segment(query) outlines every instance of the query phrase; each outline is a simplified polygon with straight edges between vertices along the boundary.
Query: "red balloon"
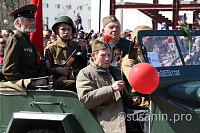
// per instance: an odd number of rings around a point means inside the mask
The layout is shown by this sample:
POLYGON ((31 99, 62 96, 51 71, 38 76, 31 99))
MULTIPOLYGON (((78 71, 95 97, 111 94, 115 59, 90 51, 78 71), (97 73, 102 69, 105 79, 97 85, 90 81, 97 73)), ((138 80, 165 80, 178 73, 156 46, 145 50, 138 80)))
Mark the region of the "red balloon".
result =
POLYGON ((129 80, 130 84, 134 90, 142 94, 149 94, 155 91, 159 84, 159 75, 155 67, 148 63, 139 63, 135 65, 134 65, 131 70, 129 74, 129 80))

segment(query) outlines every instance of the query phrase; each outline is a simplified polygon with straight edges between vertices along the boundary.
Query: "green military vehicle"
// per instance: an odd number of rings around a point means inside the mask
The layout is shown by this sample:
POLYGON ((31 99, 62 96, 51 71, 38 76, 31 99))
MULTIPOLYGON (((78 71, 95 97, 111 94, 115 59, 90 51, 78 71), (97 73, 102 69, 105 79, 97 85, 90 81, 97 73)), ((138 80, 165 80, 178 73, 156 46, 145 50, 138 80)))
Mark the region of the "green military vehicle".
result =
MULTIPOLYGON (((159 85, 155 92, 150 95, 151 103, 150 125, 152 133, 195 133, 200 132, 200 128, 199 124, 200 120, 200 104, 199 100, 200 94, 200 65, 200 37, 200 31, 191 31, 193 46, 189 46, 187 35, 181 30, 167 30, 163 31, 155 30, 150 30, 146 31, 139 31, 137 37, 143 58, 144 58, 145 62, 152 64, 158 71, 160 79, 159 85)), ((82 107, 77 97, 76 93, 70 91, 58 90, 59 88, 56 90, 28 90, 27 93, 15 92, 10 93, 8 92, 1 92, 0 97, 0 133, 42 133, 46 132, 51 133, 102 133, 103 131, 97 122, 90 113, 90 112, 82 107)))
POLYGON ((92 116, 89 111, 88 111, 81 106, 76 93, 70 91, 48 90, 40 90, 36 91, 27 91, 27 95, 23 95, 17 92, 10 95, 0 95, 0 132, 2 133, 6 132, 7 133, 66 133, 64 132, 71 133, 94 133, 94 131, 98 133, 102 133, 102 129, 97 122, 92 116))
POLYGON ((200 103, 199 99, 200 95, 200 73, 199 75, 200 67, 200 30, 195 30, 190 32, 192 37, 191 40, 192 44, 188 42, 190 42, 187 34, 182 30, 171 30, 159 31, 153 30, 155 31, 138 31, 138 41, 142 50, 142 54, 144 55, 145 62, 152 64, 157 69, 160 79, 159 85, 155 92, 151 94, 151 112, 150 116, 151 120, 151 133, 200 133, 200 128, 199 124, 200 120, 200 103))

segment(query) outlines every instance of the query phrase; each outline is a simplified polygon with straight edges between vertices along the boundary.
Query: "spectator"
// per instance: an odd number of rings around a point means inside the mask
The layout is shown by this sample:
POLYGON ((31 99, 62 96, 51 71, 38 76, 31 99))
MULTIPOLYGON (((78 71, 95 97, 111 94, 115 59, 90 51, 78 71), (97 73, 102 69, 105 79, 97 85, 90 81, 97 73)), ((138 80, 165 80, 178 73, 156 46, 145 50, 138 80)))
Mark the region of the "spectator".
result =
POLYGON ((184 15, 182 22, 183 20, 183 23, 187 25, 187 16, 185 12, 184 15))
POLYGON ((56 41, 57 39, 56 35, 54 34, 52 34, 49 39, 49 41, 47 41, 47 45, 48 45, 56 41))
POLYGON ((5 78, 2 73, 2 68, 4 57, 4 50, 6 46, 6 42, 3 37, 4 36, 0 36, 0 81, 5 79, 5 78))
POLYGON ((125 35, 125 39, 132 41, 131 36, 131 30, 127 29, 126 29, 124 33, 125 35))
POLYGON ((9 31, 7 30, 3 32, 3 36, 6 41, 8 40, 9 36, 9 31))
POLYGON ((166 22, 163 22, 161 25, 161 30, 169 30, 169 28, 166 22))
POLYGON ((199 29, 199 25, 200 27, 199 23, 199 19, 195 19, 193 23, 193 28, 195 29, 199 29))
POLYGON ((48 40, 52 34, 52 30, 48 29, 46 30, 46 34, 45 34, 47 38, 48 40))
POLYGON ((77 39, 84 39, 85 33, 85 31, 84 30, 80 30, 78 33, 77 39))
POLYGON ((47 35, 43 35, 43 43, 44 49, 47 45, 47 43, 49 40, 47 35))
POLYGON ((77 17, 74 19, 76 32, 75 33, 76 37, 77 37, 80 30, 84 30, 82 25, 79 21, 78 17, 77 17))
POLYGON ((82 19, 79 12, 78 11, 75 15, 75 16, 78 20, 79 24, 83 25, 82 24, 82 19))
MULTIPOLYGON (((4 54, 4 50, 6 45, 6 42, 3 37, 0 37, 0 65, 4 64, 3 63, 4 54)), ((0 67, 0 69, 1 69, 1 68, 0 67)))
POLYGON ((97 37, 97 33, 93 33, 90 40, 89 45, 91 45, 93 40, 95 40, 97 37))

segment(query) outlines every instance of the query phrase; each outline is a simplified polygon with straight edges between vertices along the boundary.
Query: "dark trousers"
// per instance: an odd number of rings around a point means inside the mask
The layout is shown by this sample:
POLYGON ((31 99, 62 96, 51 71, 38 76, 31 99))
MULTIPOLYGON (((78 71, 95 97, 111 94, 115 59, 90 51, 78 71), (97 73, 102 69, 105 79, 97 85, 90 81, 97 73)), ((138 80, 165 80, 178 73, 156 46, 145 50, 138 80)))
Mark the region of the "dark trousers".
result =
POLYGON ((150 133, 149 125, 150 119, 150 111, 147 109, 145 109, 141 107, 130 107, 124 106, 124 110, 126 115, 126 127, 127 133, 150 133))

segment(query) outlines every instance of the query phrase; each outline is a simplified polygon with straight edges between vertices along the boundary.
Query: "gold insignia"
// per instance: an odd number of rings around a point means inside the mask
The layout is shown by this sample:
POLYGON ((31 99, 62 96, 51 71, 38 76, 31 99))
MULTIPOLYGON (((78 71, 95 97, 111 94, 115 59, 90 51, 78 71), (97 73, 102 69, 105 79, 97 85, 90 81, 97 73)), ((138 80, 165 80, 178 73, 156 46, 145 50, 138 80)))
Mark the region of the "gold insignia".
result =
POLYGON ((119 61, 120 57, 120 52, 119 48, 116 48, 115 53, 115 61, 119 61))

